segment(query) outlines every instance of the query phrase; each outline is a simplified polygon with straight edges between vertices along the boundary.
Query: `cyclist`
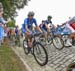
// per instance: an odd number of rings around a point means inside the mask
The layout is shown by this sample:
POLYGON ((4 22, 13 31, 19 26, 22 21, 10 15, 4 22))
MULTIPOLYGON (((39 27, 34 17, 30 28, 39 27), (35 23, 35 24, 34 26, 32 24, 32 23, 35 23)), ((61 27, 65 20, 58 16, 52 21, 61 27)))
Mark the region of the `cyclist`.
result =
MULTIPOLYGON (((67 23, 66 23, 62 26, 64 26, 64 28, 61 34, 66 35, 70 35, 71 34, 71 30, 70 29, 67 25, 67 23)), ((70 46, 71 48, 72 45, 70 41, 70 36, 67 36, 65 43, 65 46, 70 46), (68 38, 68 39, 67 40, 67 38, 68 38)))
MULTIPOLYGON (((37 22, 35 18, 34 17, 34 12, 32 11, 31 10, 28 14, 28 19, 27 17, 24 21, 24 25, 23 23, 22 28, 23 33, 25 33, 26 41, 33 33, 32 34, 33 24, 35 24, 37 30, 41 32, 42 34, 42 31, 37 24, 37 22)), ((28 41, 30 41, 30 42, 28 46, 29 47, 28 50, 29 52, 31 50, 32 44, 32 39, 28 41)))
POLYGON ((66 22, 61 25, 57 25, 57 34, 61 35, 67 35, 65 37, 67 37, 63 40, 65 41, 65 46, 69 47, 72 46, 72 45, 69 38, 71 37, 67 36, 68 35, 70 35, 71 31, 67 26, 66 22), (67 38, 68 38, 68 39, 67 40, 67 38))
POLYGON ((41 28, 42 28, 45 22, 43 19, 42 22, 39 26, 41 28))
POLYGON ((16 26, 15 31, 16 36, 19 36, 19 28, 20 27, 16 26))
POLYGON ((73 45, 75 46, 75 16, 69 20, 68 23, 70 25, 68 25, 71 30, 71 32, 72 44, 73 45))
POLYGON ((50 28, 49 27, 53 25, 51 20, 52 18, 53 17, 49 15, 47 18, 47 21, 46 19, 43 25, 43 27, 46 31, 50 31, 50 28), (51 24, 50 25, 50 26, 47 25, 51 24))
MULTIPOLYGON (((72 18, 68 21, 65 23, 65 26, 70 30, 69 34, 70 32, 70 38, 72 38, 72 44, 70 42, 71 47, 72 45, 73 44, 74 46, 75 40, 75 17, 72 18)), ((66 29, 65 31, 67 31, 66 29)))
POLYGON ((20 31, 18 25, 17 25, 15 29, 15 33, 16 41, 15 40, 16 45, 18 42, 20 47, 20 31))
MULTIPOLYGON (((47 19, 48 20, 43 20, 41 25, 40 26, 45 35, 45 39, 47 40, 47 39, 48 33, 46 32, 50 32, 50 27, 51 26, 53 25, 51 20, 52 18, 52 16, 48 16, 47 19), (48 25, 50 24, 50 26, 48 25)), ((47 41, 45 42, 48 43, 47 41)))

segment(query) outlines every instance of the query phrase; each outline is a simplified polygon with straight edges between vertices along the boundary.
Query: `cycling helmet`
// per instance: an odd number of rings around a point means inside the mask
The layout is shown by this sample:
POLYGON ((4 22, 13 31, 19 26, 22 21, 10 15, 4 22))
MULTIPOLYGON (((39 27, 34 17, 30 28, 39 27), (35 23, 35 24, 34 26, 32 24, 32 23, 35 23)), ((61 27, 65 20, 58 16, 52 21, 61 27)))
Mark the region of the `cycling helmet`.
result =
POLYGON ((50 19, 48 18, 52 19, 52 16, 49 15, 47 18, 50 19))
POLYGON ((34 12, 32 11, 31 10, 28 14, 28 18, 30 16, 34 16, 34 12))

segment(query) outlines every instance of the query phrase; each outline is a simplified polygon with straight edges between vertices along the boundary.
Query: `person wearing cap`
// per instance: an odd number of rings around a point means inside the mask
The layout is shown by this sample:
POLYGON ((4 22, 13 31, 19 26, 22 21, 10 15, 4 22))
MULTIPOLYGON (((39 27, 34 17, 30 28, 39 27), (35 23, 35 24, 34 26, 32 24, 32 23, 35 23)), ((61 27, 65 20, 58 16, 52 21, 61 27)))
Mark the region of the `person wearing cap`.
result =
MULTIPOLYGON (((22 26, 22 31, 25 35, 25 36, 27 40, 29 36, 30 38, 30 35, 34 34, 32 32, 33 28, 33 24, 35 24, 37 30, 41 32, 42 34, 42 31, 39 27, 35 18, 34 17, 34 12, 32 11, 30 11, 27 16, 29 16, 24 20, 24 24, 22 26)), ((32 43, 32 39, 31 41, 31 45, 27 46, 30 47, 31 50, 32 43)))

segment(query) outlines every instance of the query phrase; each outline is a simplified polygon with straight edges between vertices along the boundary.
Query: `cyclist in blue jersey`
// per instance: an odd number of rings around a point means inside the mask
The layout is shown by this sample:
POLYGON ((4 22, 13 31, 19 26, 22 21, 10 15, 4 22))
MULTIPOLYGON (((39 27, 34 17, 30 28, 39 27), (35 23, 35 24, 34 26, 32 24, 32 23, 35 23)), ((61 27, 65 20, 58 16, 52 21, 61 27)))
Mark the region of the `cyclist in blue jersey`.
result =
POLYGON ((40 26, 45 35, 45 39, 47 39, 48 33, 46 32, 50 32, 50 27, 51 26, 53 25, 51 20, 52 18, 52 16, 48 16, 47 19, 48 20, 43 20, 41 25, 43 26, 40 26), (50 26, 48 25, 50 24, 50 26))
MULTIPOLYGON (((34 17, 34 12, 32 11, 28 13, 28 19, 27 17, 24 21, 24 25, 23 23, 22 28, 23 33, 25 33, 25 36, 27 40, 29 36, 30 37, 31 34, 34 34, 32 32, 33 28, 33 24, 35 24, 37 30, 41 32, 42 34, 42 31, 39 27, 35 18, 34 17)), ((32 39, 31 41, 31 45, 27 46, 29 47, 33 46, 32 45, 32 39)), ((30 49, 31 49, 32 48, 30 48, 30 49)))
POLYGON ((57 29, 57 34, 66 35, 64 41, 65 42, 64 45, 68 47, 68 46, 72 46, 71 42, 70 41, 70 36, 66 36, 71 34, 71 31, 68 27, 66 23, 62 23, 64 24, 58 26, 57 29), (67 38, 68 38, 68 39, 67 40, 67 38))
POLYGON ((15 35, 18 36, 19 36, 19 28, 20 27, 16 26, 15 31, 15 35))
POLYGON ((15 39, 16 39, 15 43, 19 46, 20 46, 20 31, 18 25, 17 25, 15 29, 15 39))
POLYGON ((46 21, 45 19, 43 26, 42 25, 43 31, 50 31, 50 28, 48 26, 49 24, 52 25, 52 20, 51 22, 52 16, 48 16, 47 19, 46 21))

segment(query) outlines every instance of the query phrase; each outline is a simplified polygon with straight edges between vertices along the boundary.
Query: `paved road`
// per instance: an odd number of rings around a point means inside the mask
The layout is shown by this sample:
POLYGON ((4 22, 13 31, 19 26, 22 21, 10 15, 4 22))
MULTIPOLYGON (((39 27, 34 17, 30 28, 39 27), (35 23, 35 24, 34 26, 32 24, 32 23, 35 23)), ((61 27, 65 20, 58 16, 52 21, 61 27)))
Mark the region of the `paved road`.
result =
POLYGON ((73 61, 75 60, 75 46, 71 47, 66 47, 61 50, 57 50, 56 48, 51 45, 48 45, 48 47, 46 49, 48 53, 49 58, 48 63, 45 67, 41 67, 37 64, 32 55, 28 55, 28 56, 24 54, 23 48, 21 47, 15 47, 15 49, 19 54, 27 63, 30 67, 31 67, 32 71, 66 71, 67 66, 73 61))
POLYGON ((66 47, 61 50, 58 50, 52 46, 49 46, 47 49, 49 57, 48 67, 49 66, 53 68, 57 71, 66 71, 67 66, 73 61, 75 60, 75 46, 71 47, 66 47))

